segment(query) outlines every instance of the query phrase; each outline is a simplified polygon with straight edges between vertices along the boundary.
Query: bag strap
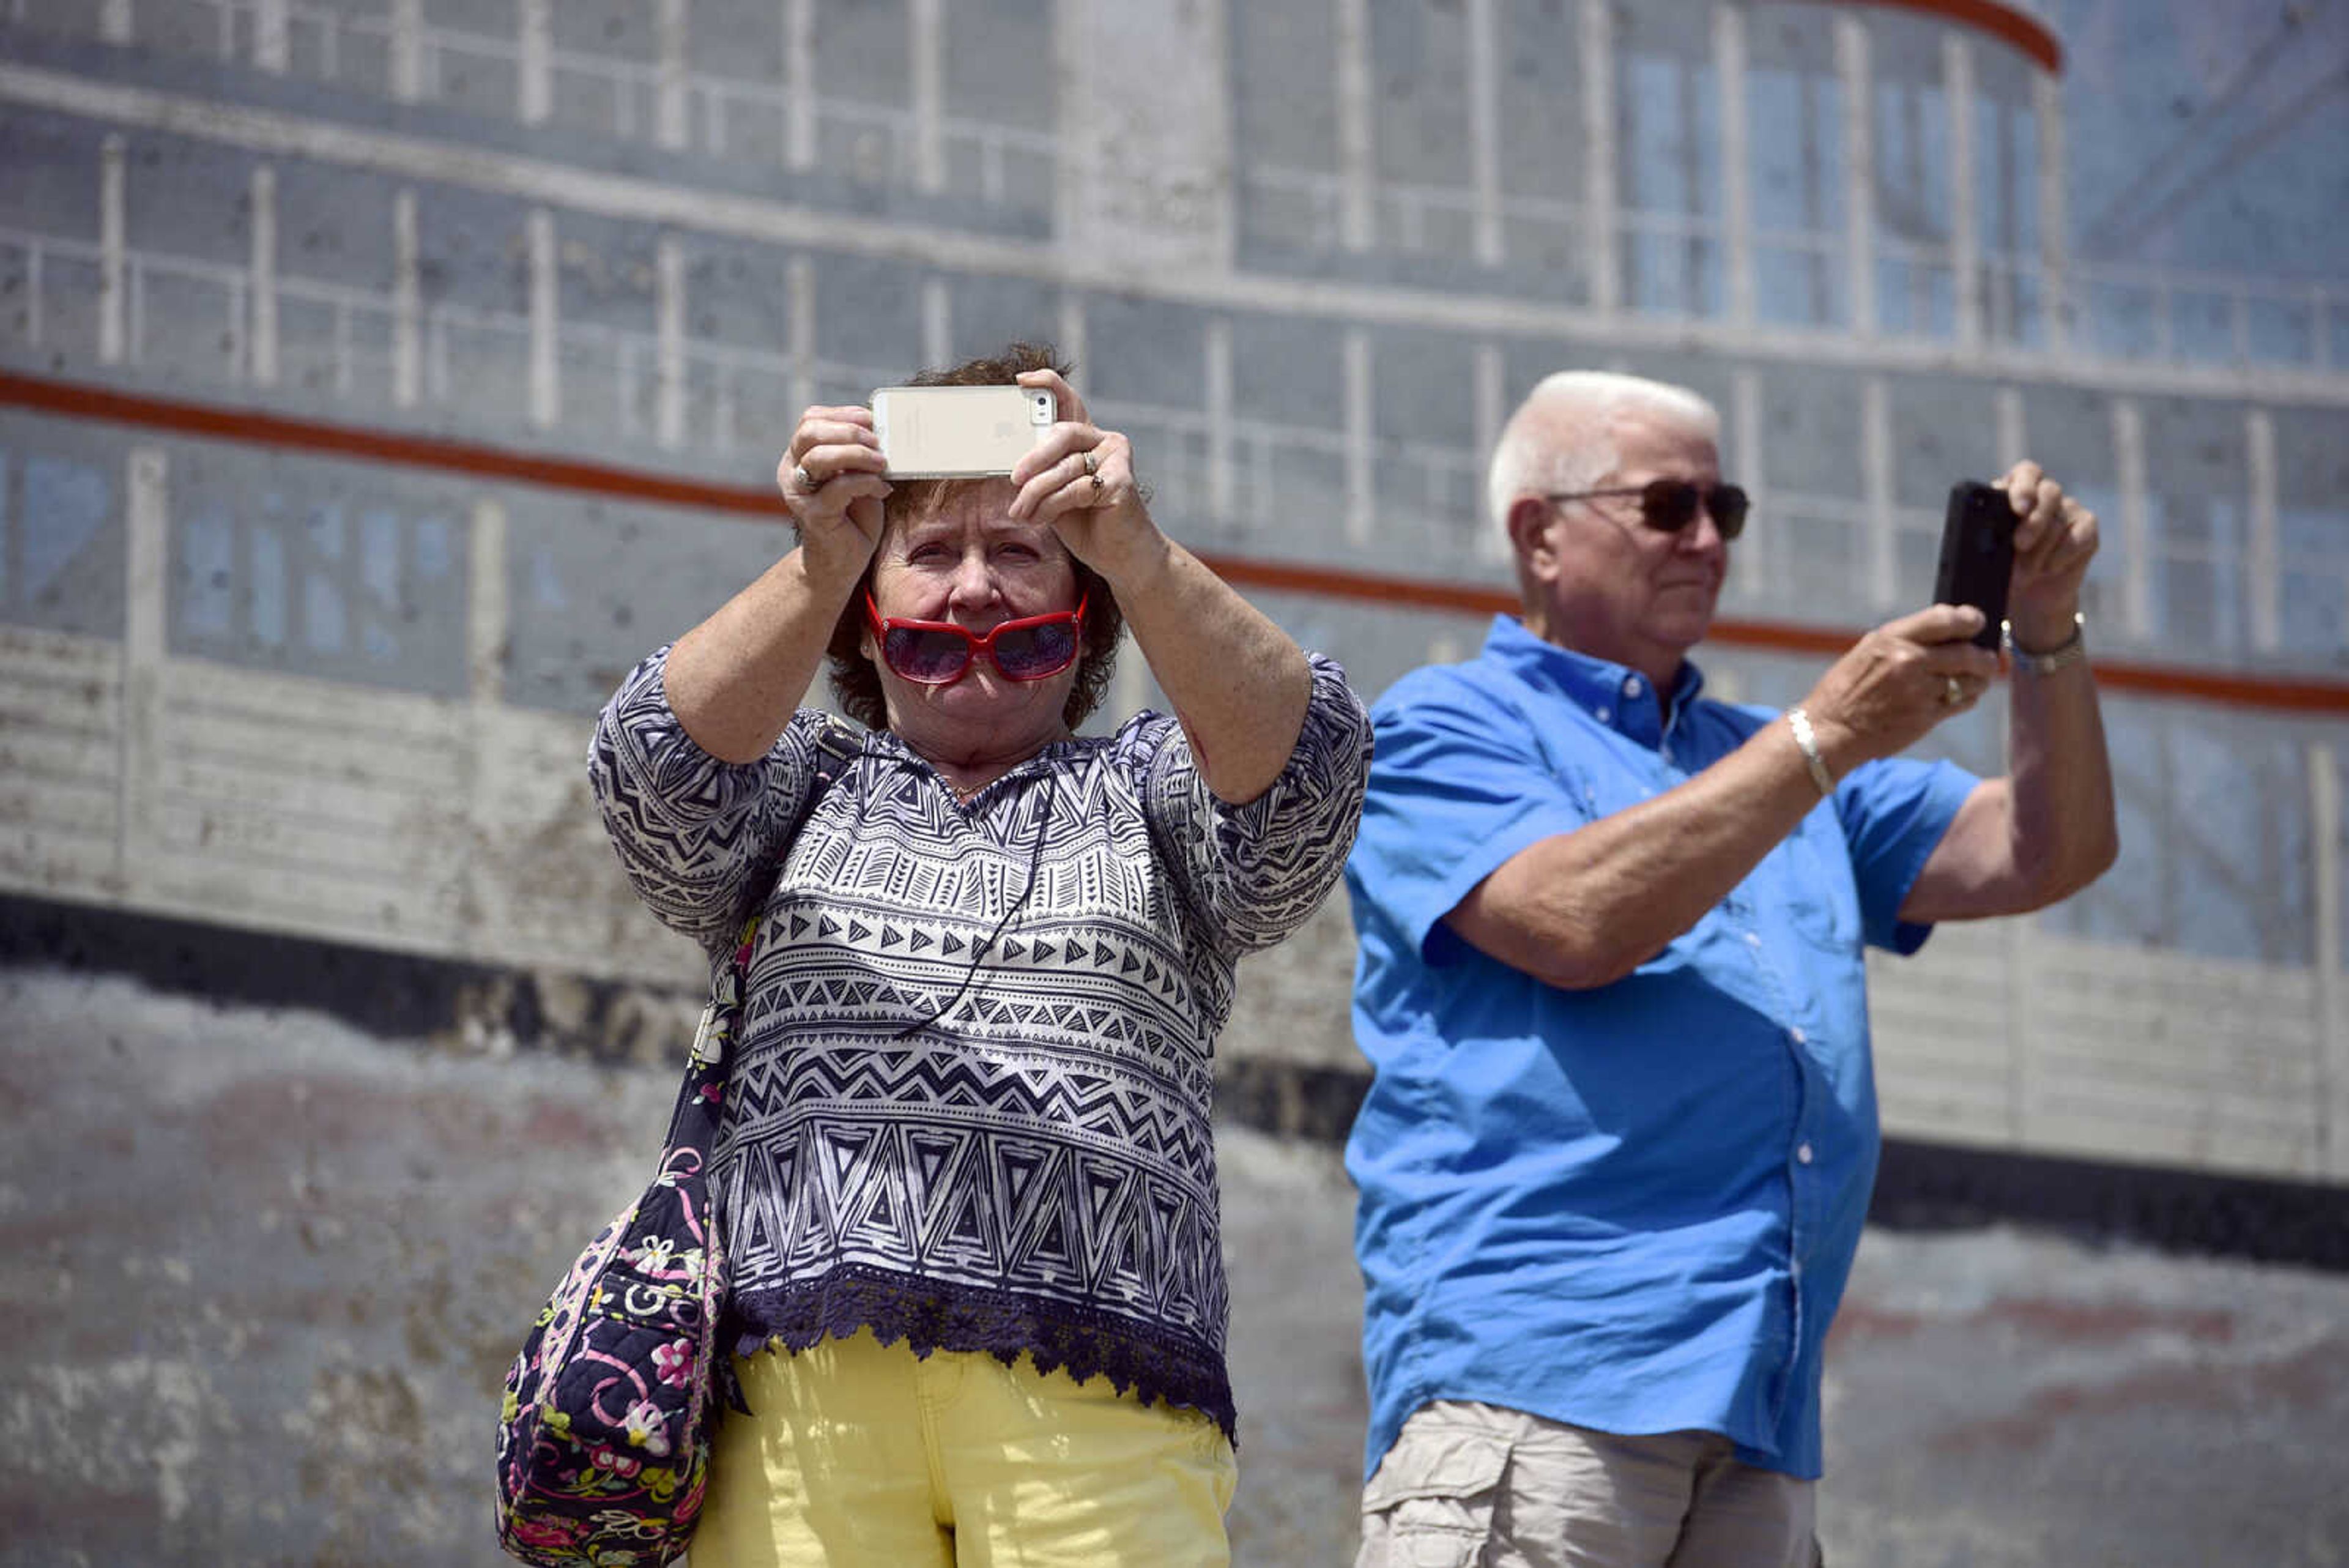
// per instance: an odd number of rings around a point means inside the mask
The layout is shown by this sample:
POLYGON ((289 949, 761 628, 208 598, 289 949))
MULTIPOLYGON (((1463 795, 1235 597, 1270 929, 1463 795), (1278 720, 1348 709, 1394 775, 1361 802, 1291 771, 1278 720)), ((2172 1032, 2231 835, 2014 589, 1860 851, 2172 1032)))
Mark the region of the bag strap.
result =
MULTIPOLYGON (((782 856, 779 854, 761 892, 756 896, 727 963, 714 969, 711 993, 701 1018, 665 1144, 664 1169, 681 1150, 698 1156, 698 1166, 706 1168, 722 1121, 724 1100, 741 1025, 750 961, 767 900, 781 870, 782 856)), ((825 715, 813 739, 815 783, 800 819, 802 823, 863 751, 862 732, 835 717, 825 715)))

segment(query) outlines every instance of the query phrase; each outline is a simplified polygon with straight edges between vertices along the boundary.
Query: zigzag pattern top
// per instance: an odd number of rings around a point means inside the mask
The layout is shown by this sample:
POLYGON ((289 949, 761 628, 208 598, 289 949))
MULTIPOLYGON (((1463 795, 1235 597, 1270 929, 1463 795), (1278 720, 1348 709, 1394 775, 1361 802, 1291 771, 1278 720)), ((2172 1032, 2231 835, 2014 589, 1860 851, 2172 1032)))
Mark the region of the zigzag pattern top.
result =
POLYGON ((1243 807, 1210 794, 1173 718, 1144 712, 1113 736, 1051 744, 965 803, 892 732, 871 733, 829 790, 816 790, 818 712, 800 712, 764 760, 737 766, 712 759, 687 736, 665 700, 663 649, 632 672, 601 716, 590 753, 590 778, 624 867, 654 914, 721 958, 751 902, 775 876, 756 950, 713 1188, 728 1229, 739 1345, 797 1348, 870 1326, 883 1341, 1016 1355, 1211 1414, 1229 1433, 1235 1418, 1224 1354, 1227 1312, 1210 1119, 1213 1043, 1230 1012, 1236 961, 1293 932, 1337 881, 1355 834, 1371 749, 1369 720, 1335 662, 1313 658, 1313 693, 1297 749, 1270 791, 1243 807))

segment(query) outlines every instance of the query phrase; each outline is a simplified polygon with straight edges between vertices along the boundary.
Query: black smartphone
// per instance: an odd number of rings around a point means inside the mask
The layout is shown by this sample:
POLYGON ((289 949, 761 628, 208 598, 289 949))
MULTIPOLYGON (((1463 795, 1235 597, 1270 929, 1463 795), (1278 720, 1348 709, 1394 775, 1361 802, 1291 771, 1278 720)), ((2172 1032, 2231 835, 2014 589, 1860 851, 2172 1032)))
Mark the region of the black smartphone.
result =
POLYGON ((1948 499, 1934 597, 1935 603, 1976 606, 1985 616, 1984 628, 1971 639, 1976 645, 1994 650, 1999 647, 2013 559, 2013 537, 2017 521, 2005 491, 1979 482, 1962 481, 1953 486, 1948 499))

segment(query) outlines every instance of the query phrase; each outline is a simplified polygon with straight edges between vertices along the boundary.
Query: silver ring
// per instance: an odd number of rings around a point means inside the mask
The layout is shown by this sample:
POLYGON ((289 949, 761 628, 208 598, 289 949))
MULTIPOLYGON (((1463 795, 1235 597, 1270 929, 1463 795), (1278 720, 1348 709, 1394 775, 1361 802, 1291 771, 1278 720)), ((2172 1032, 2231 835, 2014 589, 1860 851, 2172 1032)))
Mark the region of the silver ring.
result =
POLYGON ((1945 676, 1941 701, 1943 705, 1954 707, 1962 702, 1966 694, 1964 686, 1956 676, 1945 676))
POLYGON ((804 465, 796 465, 793 471, 793 476, 802 492, 812 493, 817 487, 816 483, 804 465))
POLYGON ((1086 474, 1094 478, 1096 493, 1101 487, 1098 480, 1099 460, 1097 451, 1088 449, 1081 455, 1082 469, 1086 474))

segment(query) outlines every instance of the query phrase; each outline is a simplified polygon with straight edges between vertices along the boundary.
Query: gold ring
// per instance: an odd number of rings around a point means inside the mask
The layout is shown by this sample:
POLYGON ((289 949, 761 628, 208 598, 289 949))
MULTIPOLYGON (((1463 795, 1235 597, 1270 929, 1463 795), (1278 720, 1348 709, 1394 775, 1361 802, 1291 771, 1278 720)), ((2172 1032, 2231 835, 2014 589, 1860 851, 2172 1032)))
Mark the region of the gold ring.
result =
POLYGON ((1944 706, 1956 706, 1962 702, 1965 697, 1965 690, 1961 680, 1956 676, 1945 676, 1944 687, 1941 698, 1944 706))
POLYGON ((1081 454, 1081 464, 1085 473, 1094 478, 1096 482, 1095 488, 1097 492, 1100 487, 1098 478, 1099 461, 1097 451, 1088 450, 1081 454))
POLYGON ((1097 472, 1091 475, 1091 493, 1097 500, 1104 491, 1104 483, 1097 472))

